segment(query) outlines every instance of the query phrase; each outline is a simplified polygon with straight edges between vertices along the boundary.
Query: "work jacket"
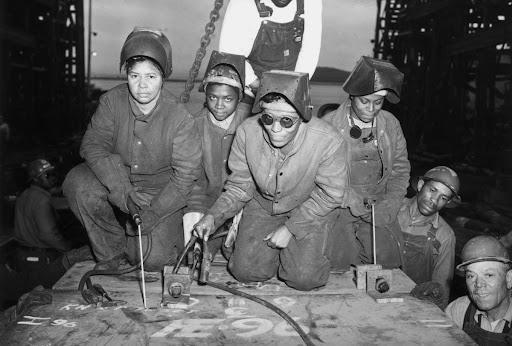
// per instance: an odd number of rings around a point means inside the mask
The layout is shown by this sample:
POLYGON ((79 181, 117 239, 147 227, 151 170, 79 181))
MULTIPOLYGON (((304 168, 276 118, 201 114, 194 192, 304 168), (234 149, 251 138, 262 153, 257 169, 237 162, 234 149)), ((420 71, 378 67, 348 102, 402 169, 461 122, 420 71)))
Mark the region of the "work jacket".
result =
MULTIPOLYGON (((382 170, 383 174, 380 180, 377 184, 379 190, 384 192, 377 199, 375 210, 377 224, 388 224, 394 220, 397 214, 406 191, 409 184, 410 170, 410 165, 407 152, 406 141, 399 122, 391 113, 381 109, 379 113, 375 118, 376 124, 378 151, 383 165, 382 170)), ((351 101, 348 98, 337 110, 327 114, 323 119, 332 124, 338 129, 347 144, 350 158, 350 126, 347 116, 349 114, 351 101)), ((349 180, 349 187, 346 196, 345 202, 354 216, 361 216, 368 213, 368 209, 364 206, 364 196, 351 185, 349 180)), ((350 171, 350 164, 348 168, 350 171)))
POLYGON ((321 219, 337 207, 342 206, 346 187, 347 177, 346 143, 332 126, 317 118, 301 123, 286 155, 281 154, 279 150, 273 147, 265 130, 257 117, 251 117, 239 126, 235 137, 229 159, 229 167, 232 172, 225 185, 225 190, 217 200, 208 213, 214 215, 215 225, 220 225, 227 219, 233 216, 249 201, 254 198, 266 210, 273 215, 289 214, 289 219, 285 224, 290 232, 300 239, 310 232, 314 232, 321 219))
POLYGON ((199 178, 193 187, 188 201, 187 212, 198 212, 205 213, 208 208, 212 206, 215 201, 221 194, 225 183, 230 172, 227 162, 237 127, 249 116, 246 112, 241 112, 237 111, 233 114, 233 118, 227 131, 217 126, 211 121, 208 108, 204 107, 195 117, 196 126, 202 141, 202 171, 199 178))
POLYGON ((63 252, 69 250, 71 247, 69 242, 65 240, 58 227, 58 217, 56 211, 51 203, 51 194, 46 190, 36 185, 32 185, 27 189, 17 198, 15 208, 15 239, 22 245, 28 247, 51 249, 55 249, 63 252))
POLYGON ((201 143, 192 117, 183 105, 167 90, 163 88, 153 111, 146 115, 139 110, 129 92, 127 84, 122 84, 101 95, 99 105, 90 123, 82 141, 80 153, 97 177, 110 191, 109 199, 126 212, 126 195, 136 187, 154 196, 150 208, 159 216, 165 216, 185 206, 192 184, 199 174, 201 155, 201 143))

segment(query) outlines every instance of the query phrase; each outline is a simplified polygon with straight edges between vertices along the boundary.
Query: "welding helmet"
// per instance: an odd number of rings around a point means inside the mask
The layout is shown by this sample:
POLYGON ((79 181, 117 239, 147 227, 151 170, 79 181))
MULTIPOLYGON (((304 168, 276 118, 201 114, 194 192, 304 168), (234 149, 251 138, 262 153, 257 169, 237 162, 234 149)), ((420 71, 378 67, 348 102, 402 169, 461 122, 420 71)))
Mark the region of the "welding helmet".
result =
POLYGON ((160 68, 165 78, 169 77, 172 71, 172 51, 170 43, 166 36, 160 31, 147 28, 142 28, 136 27, 128 36, 122 47, 120 57, 120 69, 122 68, 128 59, 137 56, 142 56, 152 59, 160 68))
POLYGON ((397 69, 393 64, 387 61, 364 56, 357 62, 356 66, 343 85, 343 90, 352 96, 363 96, 376 93, 380 95, 385 96, 388 101, 392 103, 398 103, 400 100, 401 87, 404 79, 404 74, 397 69))
POLYGON ((469 240, 464 246, 461 253, 461 257, 462 263, 456 266, 456 270, 464 270, 466 266, 477 262, 492 261, 504 263, 510 265, 512 262, 510 259, 508 252, 504 245, 497 239, 491 236, 484 235, 475 237, 469 240))
POLYGON ((273 70, 272 71, 264 72, 262 75, 260 86, 256 95, 253 107, 253 113, 257 113, 261 112, 260 101, 264 96, 271 93, 275 93, 283 95, 294 108, 304 121, 309 121, 312 116, 312 109, 309 86, 309 74, 305 73, 289 71, 273 70))
POLYGON ((29 179, 29 181, 35 180, 43 174, 49 171, 51 171, 55 169, 56 168, 47 161, 48 160, 42 159, 36 159, 28 164, 27 171, 29 179))
POLYGON ((461 200, 460 195, 459 197, 460 182, 459 178, 456 172, 450 168, 445 166, 438 166, 431 169, 424 174, 421 179, 425 181, 436 181, 441 183, 446 186, 452 191, 453 195, 452 200, 460 202, 461 200))
POLYGON ((244 94, 245 76, 245 56, 240 55, 225 53, 214 50, 211 55, 203 80, 199 88, 199 92, 204 92, 208 83, 216 83, 229 85, 238 89, 239 91, 239 98, 242 99, 244 94))

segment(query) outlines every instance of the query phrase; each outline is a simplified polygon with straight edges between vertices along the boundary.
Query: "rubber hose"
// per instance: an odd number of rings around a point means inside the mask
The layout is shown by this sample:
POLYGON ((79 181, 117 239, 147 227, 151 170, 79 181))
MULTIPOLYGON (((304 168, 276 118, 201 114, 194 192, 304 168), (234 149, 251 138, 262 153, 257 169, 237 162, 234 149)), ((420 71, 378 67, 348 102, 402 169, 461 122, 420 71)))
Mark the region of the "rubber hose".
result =
POLYGON ((206 284, 213 287, 230 293, 236 295, 246 298, 262 305, 270 309, 276 313, 284 319, 295 329, 302 339, 307 346, 315 346, 311 339, 300 326, 296 321, 291 318, 288 314, 281 309, 275 305, 265 300, 258 297, 241 291, 222 284, 217 283, 209 281, 207 281, 206 284))
MULTIPOLYGON (((91 289, 92 283, 90 277, 98 275, 121 275, 129 273, 134 271, 140 268, 140 264, 136 264, 138 265, 131 266, 122 270, 91 270, 85 273, 82 277, 79 283, 78 289, 86 302, 87 302, 86 298, 84 294, 84 286, 87 282, 87 288, 91 289)), ((145 262, 148 258, 152 248, 152 237, 151 233, 146 235, 147 239, 147 247, 144 253, 143 259, 145 262)))

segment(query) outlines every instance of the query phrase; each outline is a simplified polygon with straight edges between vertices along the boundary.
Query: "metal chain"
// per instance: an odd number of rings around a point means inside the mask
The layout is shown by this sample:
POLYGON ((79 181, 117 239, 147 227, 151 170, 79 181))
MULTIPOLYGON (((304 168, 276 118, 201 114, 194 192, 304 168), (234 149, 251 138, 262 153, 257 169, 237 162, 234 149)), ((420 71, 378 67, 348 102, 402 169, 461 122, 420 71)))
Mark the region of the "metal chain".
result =
POLYGON ((205 34, 201 37, 199 50, 197 50, 195 60, 189 72, 189 76, 187 81, 185 85, 185 89, 180 96, 180 101, 183 103, 187 103, 190 98, 190 94, 195 84, 195 80, 198 74, 203 59, 206 54, 206 48, 210 43, 211 37, 215 30, 215 26, 214 23, 218 20, 220 16, 219 12, 223 4, 223 0, 215 0, 214 7, 209 16, 210 20, 205 27, 205 34))

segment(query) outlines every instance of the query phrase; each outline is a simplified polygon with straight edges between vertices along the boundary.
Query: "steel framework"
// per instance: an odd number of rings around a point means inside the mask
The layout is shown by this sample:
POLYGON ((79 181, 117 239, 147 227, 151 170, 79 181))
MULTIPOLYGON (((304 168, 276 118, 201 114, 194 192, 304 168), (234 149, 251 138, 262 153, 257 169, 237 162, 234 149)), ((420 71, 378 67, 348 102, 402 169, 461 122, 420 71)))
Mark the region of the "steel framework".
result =
POLYGON ((401 102, 393 110, 399 117, 408 141, 409 151, 426 151, 446 155, 452 160, 469 160, 473 163, 496 169, 512 169, 512 164, 507 168, 500 162, 504 151, 510 150, 508 160, 512 162, 512 147, 508 142, 512 135, 512 49, 512 0, 377 0, 377 18, 374 43, 374 57, 391 61, 406 74, 401 102))
POLYGON ((0 74, 2 78, 0 89, 0 111, 6 118, 19 144, 50 143, 62 138, 81 126, 84 109, 85 94, 84 73, 83 0, 20 0, 16 1, 1 1, 0 10, 0 74))

